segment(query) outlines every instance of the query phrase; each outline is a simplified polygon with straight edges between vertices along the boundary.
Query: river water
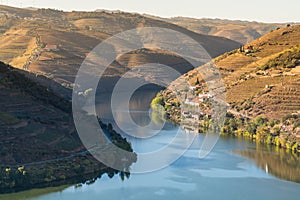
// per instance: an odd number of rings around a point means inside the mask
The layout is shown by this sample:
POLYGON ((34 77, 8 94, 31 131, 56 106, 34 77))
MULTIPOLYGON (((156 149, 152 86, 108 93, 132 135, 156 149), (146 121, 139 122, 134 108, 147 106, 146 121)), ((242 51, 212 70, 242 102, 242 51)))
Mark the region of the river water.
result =
MULTIPOLYGON (((298 199, 300 195, 300 162, 297 156, 279 149, 258 145, 252 142, 239 138, 220 138, 217 144, 211 153, 204 159, 199 159, 199 148, 203 141, 204 135, 199 134, 192 145, 183 156, 169 166, 154 172, 139 174, 131 174, 130 178, 123 181, 117 176, 110 178, 105 175, 93 184, 80 187, 70 186, 64 186, 57 188, 47 188, 0 196, 0 199, 9 199, 20 200, 24 199, 37 200, 66 200, 101 199, 118 200, 122 199, 127 200, 148 200, 158 199, 169 200, 206 199, 251 200, 270 199, 274 200, 291 199, 298 199)), ((137 139, 132 137, 128 137, 132 144, 135 152, 146 152, 155 150, 168 144, 180 128, 168 124, 159 134, 147 139, 137 139)), ((148 92, 135 95, 129 105, 132 110, 131 117, 139 124, 147 124, 149 121, 148 105, 155 92, 148 92)), ((113 123, 110 107, 107 103, 107 99, 103 97, 98 103, 99 114, 104 121, 113 123)), ((122 114, 114 116, 119 116, 122 122, 122 114)))

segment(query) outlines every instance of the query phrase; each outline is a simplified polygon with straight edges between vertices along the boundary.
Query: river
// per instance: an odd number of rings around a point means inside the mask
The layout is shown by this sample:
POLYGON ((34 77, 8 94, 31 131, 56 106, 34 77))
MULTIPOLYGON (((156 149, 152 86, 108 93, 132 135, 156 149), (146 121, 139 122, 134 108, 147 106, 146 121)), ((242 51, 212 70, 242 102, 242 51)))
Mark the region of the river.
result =
MULTIPOLYGON (((106 175, 103 176, 94 183, 89 185, 85 184, 81 187, 69 186, 65 186, 54 188, 37 189, 8 195, 0 195, 0 199, 15 200, 68 200, 101 199, 150 200, 157 199, 172 200, 203 199, 254 200, 263 200, 270 199, 274 200, 291 199, 298 199, 300 195, 300 164, 299 157, 281 150, 256 144, 241 138, 220 138, 217 144, 211 153, 204 159, 199 159, 199 149, 205 135, 199 134, 196 138, 191 147, 177 161, 166 167, 160 170, 153 172, 138 174, 132 173, 130 178, 123 181, 117 176, 110 178, 106 175)), ((155 150, 168 144, 180 128, 168 124, 159 134, 147 139, 137 139, 132 137, 128 137, 136 152, 146 152, 155 150)), ((146 93, 138 93, 131 99, 130 106, 132 110, 131 117, 139 124, 147 124, 149 121, 149 113, 147 108, 155 92, 151 91, 146 93)), ((99 114, 104 121, 113 123, 110 108, 107 104, 107 99, 103 97, 98 103, 99 114)), ((122 114, 114 116, 120 116, 119 121, 122 120, 122 114)))

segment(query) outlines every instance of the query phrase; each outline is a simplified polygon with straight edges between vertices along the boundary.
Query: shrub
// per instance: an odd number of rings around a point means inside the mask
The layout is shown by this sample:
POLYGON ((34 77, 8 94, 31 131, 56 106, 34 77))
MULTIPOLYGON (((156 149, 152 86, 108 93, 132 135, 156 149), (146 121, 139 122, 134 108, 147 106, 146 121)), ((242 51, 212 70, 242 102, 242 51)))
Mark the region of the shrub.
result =
POLYGON ((272 68, 277 69, 284 68, 288 69, 293 68, 299 64, 298 60, 300 59, 300 47, 298 46, 296 47, 294 47, 284 52, 279 54, 276 58, 269 60, 266 64, 259 68, 257 69, 260 70, 267 70, 272 68))

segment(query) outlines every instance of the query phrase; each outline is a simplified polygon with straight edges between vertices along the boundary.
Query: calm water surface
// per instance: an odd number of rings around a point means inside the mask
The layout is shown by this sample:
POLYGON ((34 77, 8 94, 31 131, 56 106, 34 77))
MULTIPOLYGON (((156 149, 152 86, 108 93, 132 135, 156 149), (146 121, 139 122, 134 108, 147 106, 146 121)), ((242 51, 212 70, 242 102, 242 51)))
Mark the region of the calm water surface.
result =
MULTIPOLYGON (((144 174, 131 174, 130 178, 123 181, 117 176, 110 179, 106 175, 91 185, 84 185, 78 188, 71 186, 65 186, 58 188, 47 188, 40 190, 33 190, 15 194, 0 196, 0 199, 7 199, 54 200, 113 199, 135 200, 146 199, 152 200, 155 199, 173 200, 202 199, 254 200, 278 199, 298 199, 300 195, 300 173, 299 159, 297 156, 278 150, 256 145, 251 142, 236 138, 221 138, 214 149, 208 157, 202 160, 198 158, 199 149, 203 139, 203 135, 199 135, 191 147, 182 157, 170 166, 158 171, 144 174)), ((128 137, 130 140, 136 152, 149 152, 164 146, 171 140, 177 132, 179 128, 169 125, 157 135, 150 139, 144 140, 128 137)), ((148 114, 145 105, 149 105, 149 100, 155 93, 151 93, 137 95, 132 101, 130 106, 133 111, 131 114, 135 121, 140 124, 145 124, 149 121, 148 114)), ((106 103, 106 99, 104 98, 99 103, 100 116, 106 116, 102 119, 112 123, 110 110, 106 103)), ((121 113, 116 117, 122 117, 121 111, 115 111, 121 113)))

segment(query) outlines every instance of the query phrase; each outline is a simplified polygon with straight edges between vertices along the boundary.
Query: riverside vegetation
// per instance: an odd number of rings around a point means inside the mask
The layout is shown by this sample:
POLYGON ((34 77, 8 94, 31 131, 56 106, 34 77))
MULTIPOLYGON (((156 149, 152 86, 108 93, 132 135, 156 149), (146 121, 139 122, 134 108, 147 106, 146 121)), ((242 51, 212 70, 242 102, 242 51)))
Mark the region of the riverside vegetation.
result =
MULTIPOLYGON (((1 141, 0 154, 0 193, 4 193, 18 191, 27 189, 78 183, 92 182, 106 172, 111 177, 118 173, 122 180, 129 177, 129 168, 132 163, 136 161, 136 155, 133 153, 131 159, 128 157, 126 162, 122 161, 124 165, 124 172, 120 172, 106 166, 93 158, 81 143, 73 123, 71 111, 71 102, 55 94, 48 89, 28 79, 25 74, 21 71, 0 62, 0 91, 1 95, 0 118, 0 137, 1 141)), ((108 125, 104 124, 99 119, 99 124, 104 131, 111 142, 103 145, 107 150, 112 145, 116 145, 121 148, 130 152, 133 151, 129 142, 119 134, 113 130, 111 124, 108 125)), ((116 162, 120 162, 123 158, 121 155, 111 152, 116 162)))
MULTIPOLYGON (((226 100, 229 105, 224 126, 220 128, 222 135, 227 135, 242 136, 260 143, 278 146, 294 153, 300 152, 300 60, 300 26, 291 26, 289 25, 285 28, 274 30, 258 39, 238 49, 218 57, 214 61, 215 65, 220 71, 222 75, 226 90, 226 100)), ((188 88, 180 88, 182 80, 188 81, 190 85, 194 85, 198 87, 193 93, 197 95, 200 93, 208 92, 201 78, 201 74, 196 69, 189 72, 172 83, 170 87, 165 90, 160 92, 152 102, 153 108, 158 107, 163 108, 164 112, 159 116, 165 117, 178 124, 182 121, 181 117, 182 113, 181 106, 184 105, 184 101, 188 88), (177 92, 176 97, 171 88, 178 88, 182 92, 177 92), (178 95, 185 96, 183 99, 179 100, 178 95), (158 104, 162 106, 154 106, 158 104)), ((209 127, 212 120, 203 116, 199 121, 200 132, 205 133, 209 127)), ((200 108, 204 106, 209 107, 209 102, 200 103, 200 108)))

